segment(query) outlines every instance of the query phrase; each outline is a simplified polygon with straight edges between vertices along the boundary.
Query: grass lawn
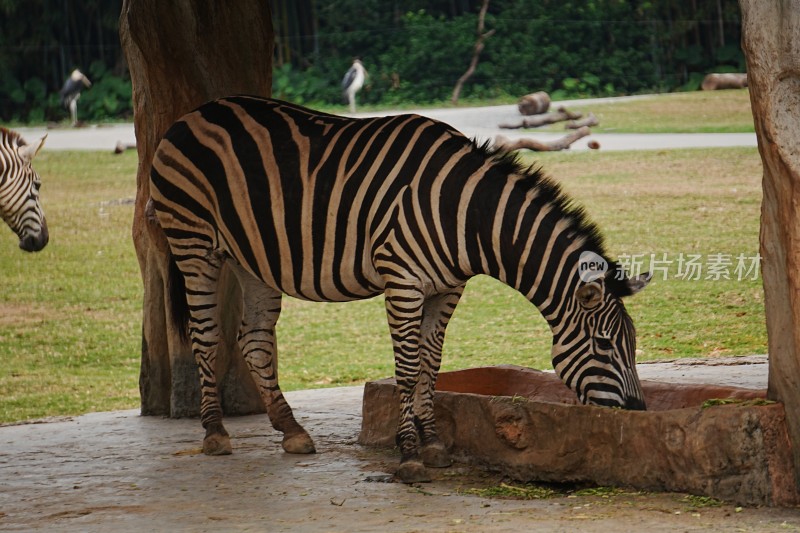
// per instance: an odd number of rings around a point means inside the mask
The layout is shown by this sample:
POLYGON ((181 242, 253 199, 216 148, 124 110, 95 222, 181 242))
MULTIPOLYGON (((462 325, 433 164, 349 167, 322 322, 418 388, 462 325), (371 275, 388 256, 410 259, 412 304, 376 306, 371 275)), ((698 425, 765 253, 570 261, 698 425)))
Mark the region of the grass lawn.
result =
MULTIPOLYGON (((592 112, 598 117, 599 125, 592 128, 593 133, 729 133, 754 132, 754 125, 750 107, 749 92, 746 88, 741 90, 699 91, 647 96, 629 101, 597 104, 586 104, 578 103, 571 105, 569 109, 586 113, 592 112)), ((545 128, 540 131, 563 131, 564 127, 562 122, 545 128)))
MULTIPOLYGON (((592 128, 593 133, 745 133, 754 132, 748 89, 739 90, 697 91, 650 95, 644 95, 640 98, 607 103, 590 103, 579 100, 567 107, 571 110, 586 113, 592 112, 599 118, 599 125, 592 128)), ((505 98, 492 101, 462 101, 459 107, 517 104, 517 100, 505 98)), ((394 106, 390 110, 453 107, 448 101, 428 104, 413 104, 394 106)), ((349 111, 345 105, 316 107, 335 114, 345 114, 349 111)), ((564 122, 526 131, 564 131, 564 122)), ((377 112, 389 109, 384 106, 364 105, 358 108, 358 112, 377 112)))
POLYGON ((137 159, 134 153, 115 156, 109 153, 49 152, 45 149, 36 157, 35 166, 43 179, 42 196, 50 231, 50 243, 41 253, 27 254, 18 249, 16 236, 3 225, 0 242, 0 355, 3 364, 0 370, 0 422, 44 416, 133 407, 138 403, 139 332, 141 321, 141 280, 130 236, 137 159))
MULTIPOLYGON (((31 255, 18 250, 16 236, 0 227, 0 357, 3 363, 0 373, 0 422, 102 410, 137 407, 142 293, 139 271, 130 236, 137 156, 131 152, 117 156, 105 153, 51 152, 44 150, 34 163, 44 181, 42 195, 50 226, 51 242, 43 252, 31 255)), ((582 205, 605 231, 610 253, 646 270, 653 253, 660 262, 652 285, 627 303, 638 330, 641 359, 766 353, 761 277, 738 279, 736 257, 753 258, 758 252, 761 164, 755 148, 674 151, 550 153, 535 158, 582 205), (700 272, 687 267, 699 264, 700 272)), ((381 299, 343 304, 308 303, 286 298, 279 328, 282 384, 285 390, 323 386, 355 384, 393 374, 391 347, 381 299)), ((445 370, 511 362, 536 368, 548 368, 551 337, 542 316, 520 294, 487 277, 472 279, 448 330, 444 361, 445 370)))

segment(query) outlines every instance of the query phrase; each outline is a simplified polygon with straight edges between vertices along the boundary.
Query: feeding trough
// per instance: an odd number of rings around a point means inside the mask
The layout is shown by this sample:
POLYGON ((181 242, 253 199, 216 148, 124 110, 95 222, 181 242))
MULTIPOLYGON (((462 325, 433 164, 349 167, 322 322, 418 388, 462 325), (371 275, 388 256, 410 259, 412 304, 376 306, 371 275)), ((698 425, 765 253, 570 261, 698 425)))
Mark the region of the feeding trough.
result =
MULTIPOLYGON (((457 460, 487 465, 518 481, 581 482, 627 486, 647 490, 677 491, 710 496, 745 505, 787 505, 799 502, 783 405, 765 400, 766 391, 709 385, 694 385, 641 381, 649 411, 633 411, 578 405, 575 395, 554 374, 513 366, 499 366, 440 373, 434 407, 439 435, 457 460)), ((363 445, 393 446, 399 415, 399 394, 393 378, 368 383, 365 387, 362 428, 359 441, 363 445)))

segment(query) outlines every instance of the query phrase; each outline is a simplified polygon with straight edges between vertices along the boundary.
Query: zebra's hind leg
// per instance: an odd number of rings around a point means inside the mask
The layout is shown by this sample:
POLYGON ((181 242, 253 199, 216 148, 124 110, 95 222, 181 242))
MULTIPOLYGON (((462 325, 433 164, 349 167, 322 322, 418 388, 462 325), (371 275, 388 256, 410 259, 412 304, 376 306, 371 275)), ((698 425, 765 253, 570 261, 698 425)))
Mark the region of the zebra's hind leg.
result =
POLYGON ((440 294, 426 300, 423 307, 423 318, 421 327, 420 356, 420 376, 415 390, 414 405, 416 420, 422 443, 420 453, 425 466, 438 468, 450 466, 452 461, 446 448, 439 438, 437 433, 434 415, 434 402, 435 386, 440 366, 446 327, 464 291, 464 286, 454 288, 451 292, 440 294))
POLYGON ((284 434, 282 446, 287 453, 305 454, 316 453, 314 443, 306 431, 295 419, 292 410, 281 392, 278 381, 277 345, 275 328, 281 309, 281 292, 271 288, 236 265, 234 270, 240 283, 244 299, 242 322, 239 335, 239 345, 268 413, 273 427, 284 434))
POLYGON ((223 260, 221 256, 212 252, 205 257, 197 256, 181 261, 178 266, 185 278, 186 293, 189 310, 189 332, 196 361, 199 369, 201 388, 201 405, 200 412, 201 422, 206 431, 203 443, 203 452, 208 455, 226 455, 232 452, 230 438, 222 423, 223 415, 215 373, 217 349, 220 338, 217 304, 217 292, 219 275, 223 260))

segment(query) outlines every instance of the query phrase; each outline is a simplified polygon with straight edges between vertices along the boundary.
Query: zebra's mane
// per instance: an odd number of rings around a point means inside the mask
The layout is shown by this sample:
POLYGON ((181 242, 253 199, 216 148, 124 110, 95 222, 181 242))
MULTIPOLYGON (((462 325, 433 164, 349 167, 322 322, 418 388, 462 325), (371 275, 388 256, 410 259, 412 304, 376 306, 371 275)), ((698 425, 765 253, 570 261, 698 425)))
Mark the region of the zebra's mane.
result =
POLYGON ((23 146, 27 144, 19 133, 1 126, 0 127, 0 139, 6 139, 10 142, 15 142, 19 146, 23 146))
POLYGON ((474 144, 478 149, 494 162, 494 168, 504 175, 520 175, 524 178, 519 182, 531 190, 536 189, 541 200, 548 204, 568 222, 570 230, 577 236, 584 237, 585 248, 603 257, 609 265, 609 273, 606 277, 606 286, 615 296, 622 297, 631 294, 627 283, 627 275, 621 276, 615 275, 620 267, 617 262, 609 258, 606 251, 604 237, 598 225, 590 219, 584 207, 580 205, 564 191, 561 185, 543 173, 540 165, 524 165, 516 153, 503 151, 492 147, 490 140, 480 145, 474 144))

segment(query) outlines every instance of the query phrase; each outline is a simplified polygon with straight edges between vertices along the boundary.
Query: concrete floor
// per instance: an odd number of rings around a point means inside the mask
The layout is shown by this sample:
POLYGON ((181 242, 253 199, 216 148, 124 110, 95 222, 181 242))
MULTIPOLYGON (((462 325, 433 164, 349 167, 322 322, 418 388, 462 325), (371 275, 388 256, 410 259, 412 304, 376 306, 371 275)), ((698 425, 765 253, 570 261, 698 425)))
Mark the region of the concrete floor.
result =
MULTIPOLYGON (((579 528, 585 531, 783 531, 800 530, 800 511, 792 509, 736 509, 727 505, 707 507, 680 494, 648 494, 630 490, 610 495, 569 496, 530 501, 496 499, 467 493, 471 489, 497 485, 505 480, 479 468, 462 465, 436 471, 434 482, 413 487, 389 481, 397 458, 392 450, 363 448, 356 443, 360 425, 362 386, 290 392, 287 396, 298 417, 317 443, 317 455, 293 456, 281 452, 280 439, 264 415, 230 418, 226 422, 233 439, 234 455, 208 458, 200 450, 203 432, 197 419, 169 419, 139 416, 136 410, 92 414, 38 423, 0 427, 0 531, 341 531, 571 531, 579 528)), ((689 382, 692 375, 707 382, 745 385, 753 389, 766 387, 766 360, 762 357, 728 359, 724 365, 688 364, 684 361, 639 365, 642 378, 689 382)))

